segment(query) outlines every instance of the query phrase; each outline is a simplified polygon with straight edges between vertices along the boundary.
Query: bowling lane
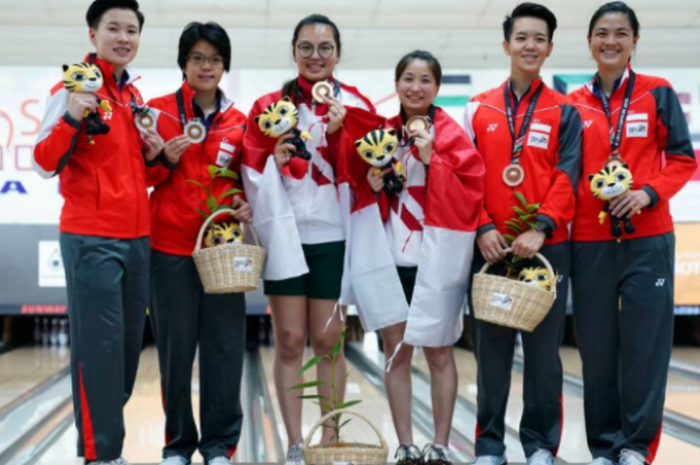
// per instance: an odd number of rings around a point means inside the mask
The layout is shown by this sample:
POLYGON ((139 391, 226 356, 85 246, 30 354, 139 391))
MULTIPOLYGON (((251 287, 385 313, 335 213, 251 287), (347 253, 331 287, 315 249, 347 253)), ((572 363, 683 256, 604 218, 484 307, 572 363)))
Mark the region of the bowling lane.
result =
MULTIPOLYGON (((346 400, 362 398, 362 403, 351 408, 369 419, 379 430, 388 443, 390 454, 389 460, 393 461, 393 454, 399 445, 395 432, 387 399, 371 385, 363 375, 348 361, 348 370, 352 370, 348 378, 346 394, 346 400)), ((276 390, 273 380, 273 370, 274 348, 261 348, 260 352, 264 363, 268 387, 273 404, 279 432, 285 450, 287 446, 287 438, 277 400, 276 390)), ((303 409, 302 430, 305 435, 320 417, 319 407, 306 400, 303 409)), ((376 436, 366 427, 357 422, 349 432, 351 440, 376 444, 376 436)), ((415 443, 422 446, 431 440, 422 434, 414 427, 413 434, 415 443)), ((313 355, 310 349, 307 350, 303 360, 309 360, 313 355)), ((315 370, 306 376, 306 380, 316 379, 315 370)), ((320 431, 314 438, 312 444, 318 443, 320 436, 320 431)))
POLYGON ((38 385, 68 366, 70 358, 69 349, 63 348, 35 347, 21 347, 0 355, 0 409, 38 385))

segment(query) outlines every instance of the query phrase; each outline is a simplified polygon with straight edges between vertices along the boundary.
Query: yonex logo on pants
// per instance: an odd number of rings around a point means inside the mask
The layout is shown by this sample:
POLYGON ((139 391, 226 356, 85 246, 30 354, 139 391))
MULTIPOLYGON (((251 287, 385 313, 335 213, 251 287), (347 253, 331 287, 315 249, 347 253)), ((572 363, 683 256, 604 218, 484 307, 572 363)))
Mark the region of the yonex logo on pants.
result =
POLYGON ((656 283, 656 287, 663 287, 665 283, 665 279, 657 279, 656 283))

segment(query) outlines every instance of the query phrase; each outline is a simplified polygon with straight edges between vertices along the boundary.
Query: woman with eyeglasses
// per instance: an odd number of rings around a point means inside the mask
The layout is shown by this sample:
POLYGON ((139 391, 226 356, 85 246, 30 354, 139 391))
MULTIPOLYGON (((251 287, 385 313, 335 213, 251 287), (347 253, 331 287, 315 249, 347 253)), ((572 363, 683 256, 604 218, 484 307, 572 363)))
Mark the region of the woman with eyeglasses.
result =
MULTIPOLYGON (((257 99, 250 113, 244 143, 243 175, 247 193, 255 215, 255 224, 268 254, 264 276, 264 290, 271 305, 275 342, 274 379, 280 406, 289 441, 287 464, 303 464, 301 452, 302 434, 301 426, 302 402, 299 391, 289 391, 291 387, 303 381, 298 374, 308 338, 316 355, 328 355, 339 337, 342 325, 340 318, 332 318, 341 296, 341 282, 343 273, 346 235, 342 218, 346 197, 338 191, 336 174, 338 141, 347 105, 373 110, 371 103, 354 88, 338 81, 332 74, 341 57, 341 42, 338 27, 324 15, 312 15, 301 20, 294 30, 291 53, 298 69, 298 76, 285 84, 281 89, 257 99), (313 140, 306 141, 306 148, 311 156, 310 160, 291 155, 297 150, 289 141, 291 134, 275 140, 264 135, 255 119, 271 105, 287 97, 299 109, 298 129, 308 132, 313 140), (312 91, 313 85, 326 80, 330 85, 325 96, 315 100, 312 91)), ((346 365, 343 358, 336 366, 339 398, 344 397, 346 365)), ((330 363, 324 361, 317 365, 317 379, 331 384, 330 363)), ((332 394, 329 385, 318 386, 318 393, 330 399, 332 394)), ((332 440, 332 430, 324 428, 322 439, 324 443, 332 440)))
POLYGON ((582 155, 583 177, 578 185, 575 216, 572 228, 572 281, 575 328, 583 366, 585 419, 588 446, 594 459, 592 465, 643 465, 653 463, 660 442, 668 370, 673 342, 674 310, 674 268, 675 236, 669 201, 696 172, 697 166, 687 124, 678 98, 668 81, 659 77, 637 74, 630 64, 640 38, 640 25, 634 10, 621 1, 601 5, 590 20, 587 40, 598 71, 590 83, 568 96, 584 122, 582 155))
MULTIPOLYGON (((178 63, 185 80, 176 92, 150 101, 148 114, 156 130, 166 142, 156 167, 152 169, 149 183, 156 187, 150 197, 151 231, 151 319, 158 351, 163 405, 166 417, 165 433, 166 439, 161 465, 187 465, 195 451, 199 450, 207 465, 226 465, 235 452, 241 431, 243 417, 240 402, 240 389, 245 341, 246 306, 243 294, 205 294, 191 255, 204 219, 197 211, 209 212, 206 193, 189 179, 210 186, 210 165, 239 173, 246 116, 234 107, 218 86, 225 71, 230 71, 231 49, 229 38, 221 25, 210 23, 190 23, 183 31, 179 40, 178 63), (201 437, 195 424, 191 402, 192 369, 197 347, 199 351, 201 437)), ((229 203, 236 212, 233 219, 238 222, 249 222, 253 216, 243 193, 219 201, 229 203)), ((239 182, 229 178, 217 178, 213 184, 213 195, 219 197, 231 188, 242 188, 239 182)), ((217 221, 232 221, 223 214, 217 221)), ((142 124, 150 124, 148 117, 142 124)))

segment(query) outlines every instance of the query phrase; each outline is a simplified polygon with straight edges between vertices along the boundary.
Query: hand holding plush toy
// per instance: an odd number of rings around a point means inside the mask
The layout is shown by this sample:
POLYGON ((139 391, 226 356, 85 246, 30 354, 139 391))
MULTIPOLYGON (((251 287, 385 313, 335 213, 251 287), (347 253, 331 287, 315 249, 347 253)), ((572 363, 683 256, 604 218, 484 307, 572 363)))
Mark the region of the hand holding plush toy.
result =
POLYGON ((294 146, 295 150, 291 155, 307 160, 311 160, 311 153, 307 150, 304 140, 313 140, 309 133, 300 130, 296 127, 299 120, 299 111, 287 96, 281 100, 273 103, 266 108, 263 113, 255 117, 255 119, 262 133, 269 137, 278 138, 291 133, 290 137, 286 138, 285 142, 294 146))
MULTIPOLYGON (((103 77, 98 67, 94 65, 86 63, 78 63, 69 66, 63 64, 63 83, 65 88, 69 93, 80 94, 95 94, 99 91, 103 84, 103 77)), ((85 102, 80 102, 85 108, 82 117, 86 123, 87 140, 91 144, 95 144, 92 135, 101 135, 109 133, 110 128, 102 119, 101 115, 96 109, 90 110, 85 102)), ((111 112, 112 108, 108 101, 95 97, 97 105, 105 112, 111 112)))
MULTIPOLYGON (((621 163, 609 163, 598 173, 589 175, 590 187, 593 194, 596 198, 606 202, 598 217, 600 224, 604 223, 605 219, 610 211, 610 205, 612 200, 621 196, 630 190, 633 184, 633 179, 632 174, 627 164, 621 163)), ((634 233, 635 229, 629 217, 619 217, 611 213, 610 214, 611 235, 619 240, 622 235, 622 229, 620 223, 624 224, 624 232, 628 234, 634 233)))
POLYGON ((372 131, 360 139, 355 142, 356 149, 359 155, 368 163, 374 167, 372 171, 375 175, 381 173, 383 176, 384 190, 388 195, 400 193, 404 188, 406 181, 405 169, 402 163, 393 157, 398 147, 398 140, 394 129, 385 130, 381 129, 372 131))

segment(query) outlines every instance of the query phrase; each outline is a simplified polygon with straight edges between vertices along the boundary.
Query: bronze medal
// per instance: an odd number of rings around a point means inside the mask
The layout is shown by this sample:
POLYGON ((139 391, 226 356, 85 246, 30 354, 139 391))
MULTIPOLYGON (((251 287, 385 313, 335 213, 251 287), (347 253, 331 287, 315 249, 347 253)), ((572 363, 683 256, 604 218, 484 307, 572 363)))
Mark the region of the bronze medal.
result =
POLYGON ((413 116, 407 121, 406 126, 407 131, 410 135, 419 130, 424 130, 428 131, 431 126, 430 118, 423 116, 413 116))
POLYGON ((523 168, 518 164, 511 163, 504 170, 502 176, 504 183, 510 187, 515 187, 519 186, 523 182, 525 175, 523 168))
POLYGON ((325 98, 333 94, 333 85, 329 81, 325 80, 324 81, 320 81, 314 84, 312 88, 312 96, 315 101, 320 104, 327 103, 325 98))
POLYGON ((135 120, 136 125, 139 130, 144 132, 155 129, 155 119, 151 113, 148 113, 143 113, 138 115, 135 120))
POLYGON ((617 167, 621 166, 625 164, 625 162, 621 157, 612 155, 605 162, 603 167, 606 168, 611 167, 617 167))
POLYGON ((202 142, 205 138, 206 134, 206 128, 202 122, 197 118, 191 120, 184 126, 184 133, 189 139, 191 143, 198 143, 202 142))

